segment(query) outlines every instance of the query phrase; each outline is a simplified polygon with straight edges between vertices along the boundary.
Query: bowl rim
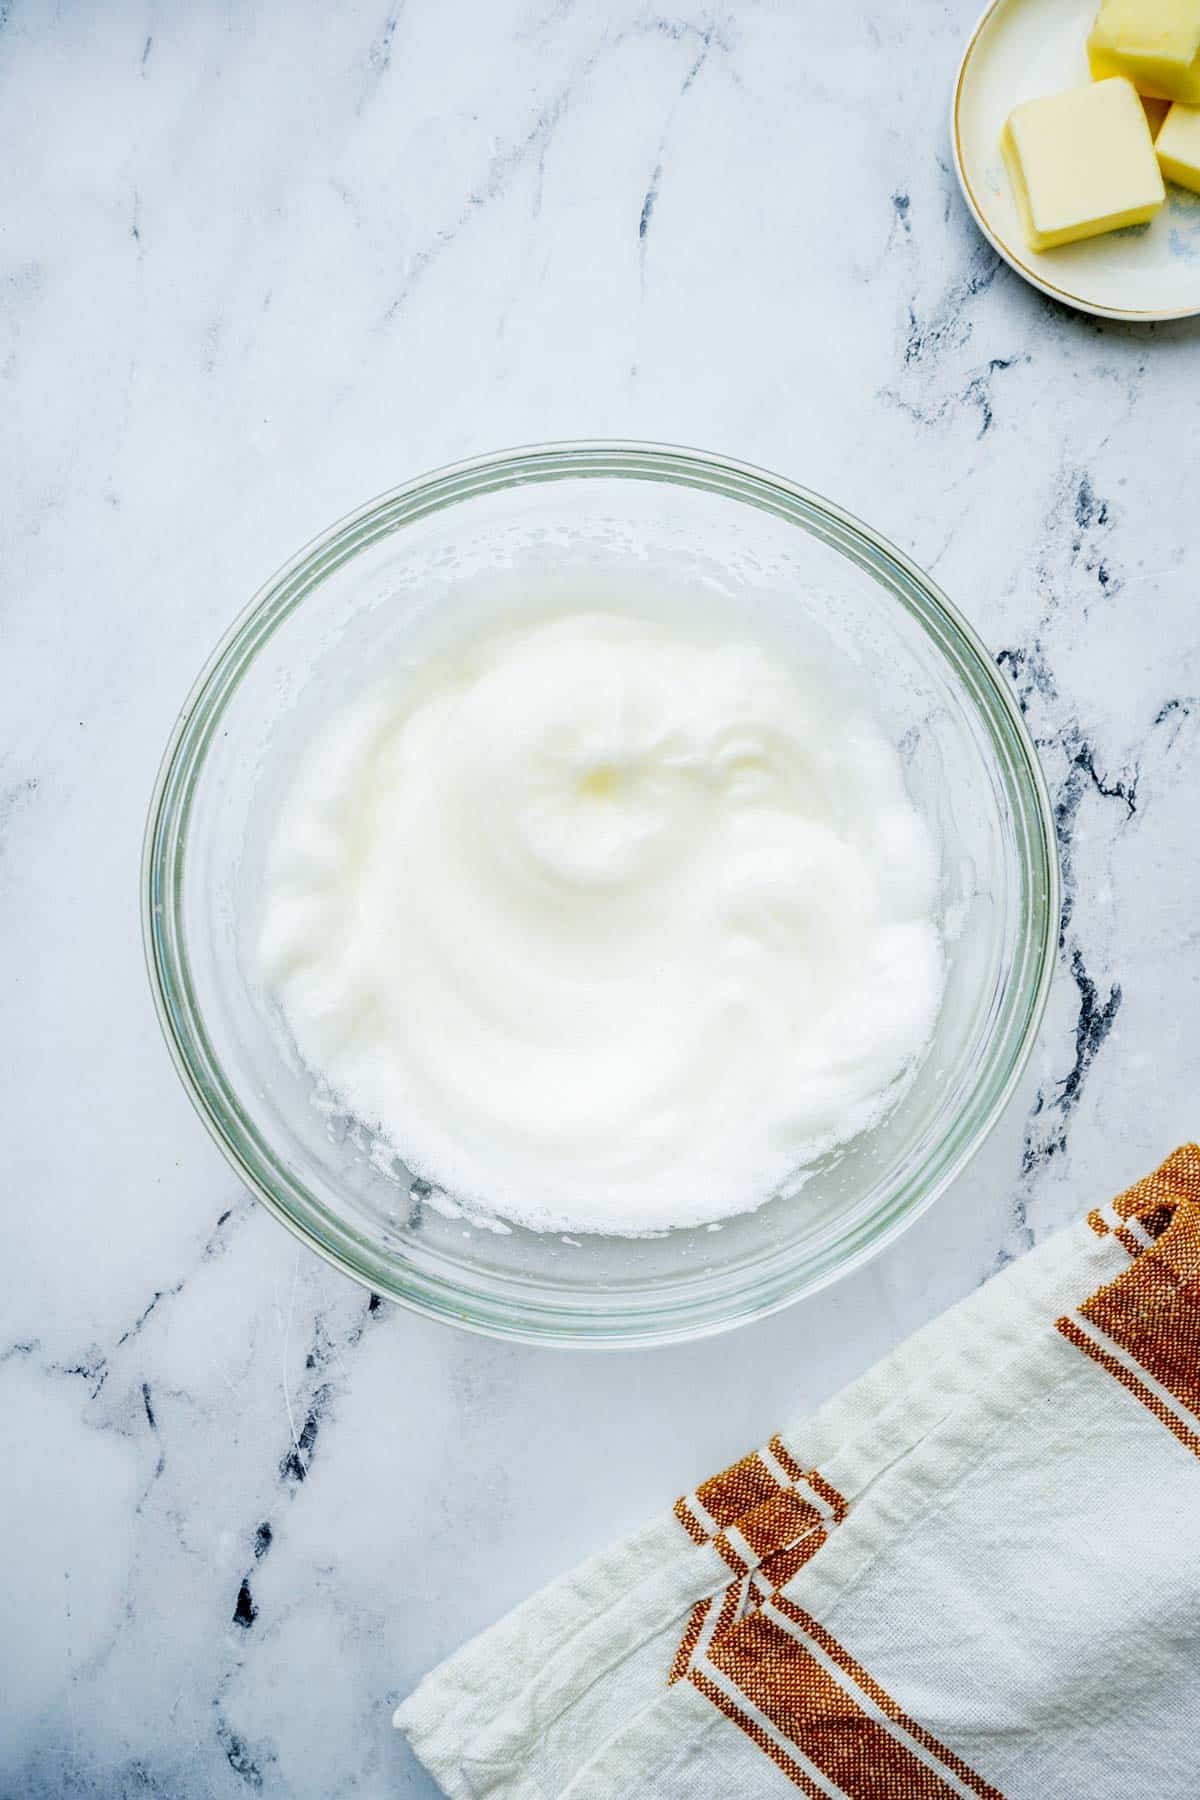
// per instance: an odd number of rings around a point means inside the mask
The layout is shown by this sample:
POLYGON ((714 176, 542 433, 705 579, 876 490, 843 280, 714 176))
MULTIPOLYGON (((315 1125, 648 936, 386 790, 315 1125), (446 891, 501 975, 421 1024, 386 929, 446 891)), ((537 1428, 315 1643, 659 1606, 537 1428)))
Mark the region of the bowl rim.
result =
MULTIPOLYGON (((717 453, 663 443, 621 439, 581 439, 517 446, 447 464, 384 491, 312 538, 263 583, 230 623, 190 688, 170 733, 152 789, 142 850, 140 884, 144 952, 157 1017, 180 1080, 205 1127, 239 1177, 291 1233, 339 1271, 408 1309, 494 1338, 560 1346, 641 1348, 709 1336, 767 1316, 842 1278, 879 1253, 935 1202, 980 1148, 1007 1104, 1028 1062, 1047 1003, 1057 953, 1061 891, 1054 816, 1046 780, 1015 696, 972 626, 944 593, 904 552, 844 508, 781 475, 717 453), (645 1304, 590 1315, 548 1303, 535 1282, 519 1297, 517 1278, 505 1278, 499 1299, 385 1258, 290 1176, 271 1185, 243 1141, 255 1131, 234 1100, 232 1119, 205 1074, 206 1039, 200 1010, 189 1003, 177 918, 166 908, 164 876, 182 863, 188 794, 224 703, 265 639, 333 569, 406 524, 463 500, 510 486, 589 477, 664 481, 757 506, 809 531, 877 577, 881 568, 913 591, 910 608, 950 662, 930 623, 939 623, 973 665, 977 683, 966 684, 973 713, 1006 742, 1014 773, 1024 776, 1024 816, 1010 792, 1029 895, 1041 897, 1039 928, 1028 939, 1023 999, 1017 1020, 993 1026, 992 1041, 1009 1040, 1001 1068, 982 1066, 962 1111, 971 1123, 930 1174, 926 1165, 954 1134, 953 1128, 933 1139, 900 1201, 890 1192, 858 1230, 858 1242, 817 1270, 788 1269, 760 1287, 754 1280, 701 1301, 645 1304)), ((892 601, 906 604, 889 579, 892 601)))

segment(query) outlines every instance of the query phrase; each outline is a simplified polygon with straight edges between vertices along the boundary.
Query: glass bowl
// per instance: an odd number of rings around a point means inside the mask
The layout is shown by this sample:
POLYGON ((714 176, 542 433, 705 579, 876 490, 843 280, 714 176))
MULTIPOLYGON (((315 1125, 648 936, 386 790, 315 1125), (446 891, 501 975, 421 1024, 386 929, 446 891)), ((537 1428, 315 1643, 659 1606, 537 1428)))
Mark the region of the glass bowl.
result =
POLYGON ((189 697, 166 752, 150 808, 143 864, 144 936, 155 999, 170 1051, 201 1117, 242 1179, 298 1237, 357 1280, 403 1305, 474 1330, 533 1342, 629 1346, 697 1337, 766 1315, 846 1273, 898 1235, 961 1170, 1002 1110, 1032 1047, 1051 977, 1060 900, 1053 820, 1042 774, 1016 704, 981 643, 957 610, 903 554, 840 509, 780 477, 713 455, 634 442, 557 444, 485 456, 409 482, 323 533, 264 586, 224 638, 189 697), (241 965, 238 924, 253 896, 272 807, 316 721, 370 659, 414 658, 450 620, 461 624, 499 595, 648 577, 679 595, 720 593, 731 607, 814 622, 857 663, 902 754, 909 791, 940 840, 948 976, 935 1037, 909 1088, 881 1123, 818 1163, 804 1188, 721 1224, 635 1239, 499 1229, 476 1211, 447 1206, 392 1157, 380 1158, 359 1126, 313 1105, 313 1085, 241 965))

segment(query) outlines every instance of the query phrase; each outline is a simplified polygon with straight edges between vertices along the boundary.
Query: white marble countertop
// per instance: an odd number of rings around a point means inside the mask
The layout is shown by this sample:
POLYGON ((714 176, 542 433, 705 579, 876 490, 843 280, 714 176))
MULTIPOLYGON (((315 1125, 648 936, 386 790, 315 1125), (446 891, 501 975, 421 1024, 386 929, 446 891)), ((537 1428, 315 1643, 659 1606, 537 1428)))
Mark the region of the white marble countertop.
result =
POLYGON ((659 14, 637 0, 407 0, 407 4, 62 7, 0 0, 0 718, 0 909, 5 1157, 0 1359, 5 1565, 0 1606, 0 1793, 16 1797, 429 1795, 388 1713, 421 1672, 511 1603, 859 1372, 899 1337, 1194 1131, 1200 1036, 1195 764, 1200 738, 1195 522, 1200 328, 1127 328, 1065 314, 1001 267, 967 220, 948 162, 946 102, 975 2, 821 6, 759 0, 659 14), (1058 807, 1068 897, 1057 985, 1030 1078, 971 1172, 901 1242, 836 1290, 732 1337, 654 1354, 586 1356, 494 1345, 379 1305, 297 1246, 239 1187, 193 1116, 159 1039, 142 965, 136 881, 144 808, 174 712, 212 644, 255 587, 301 542, 366 497, 430 466, 502 444, 583 435, 652 437, 719 449, 784 471, 862 514, 932 571, 983 632, 1027 707, 1058 807))

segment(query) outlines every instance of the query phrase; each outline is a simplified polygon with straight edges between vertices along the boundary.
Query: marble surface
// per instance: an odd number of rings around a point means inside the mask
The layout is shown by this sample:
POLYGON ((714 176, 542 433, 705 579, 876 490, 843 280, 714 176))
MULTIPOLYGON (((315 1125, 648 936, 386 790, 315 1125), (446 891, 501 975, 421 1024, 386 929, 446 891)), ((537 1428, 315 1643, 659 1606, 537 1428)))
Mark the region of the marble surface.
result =
POLYGON ((4 1251, 0 1263, 1 1795, 420 1796, 432 1790, 389 1725, 389 1709, 426 1668, 511 1603, 860 1371, 897 1339, 1197 1129, 1200 662, 1194 538, 1200 333, 1191 323, 1130 329, 1068 315, 1001 267, 966 218, 947 158, 947 96, 975 2, 820 6, 761 0, 659 13, 638 0, 431 0, 175 7, 135 0, 96 9, 0 0, 0 901, 4 1251), (934 573, 979 626, 1025 706, 1055 795, 1067 887, 1057 984, 1029 1079, 971 1172, 901 1242, 837 1290, 729 1338, 651 1354, 592 1357, 489 1344, 379 1304, 295 1245, 242 1191, 193 1117, 159 1039, 142 966, 136 877, 145 804, 175 710, 210 647, 255 587, 302 541, 369 495, 436 463, 505 444, 578 435, 644 436, 716 448, 786 471, 866 517, 934 573))

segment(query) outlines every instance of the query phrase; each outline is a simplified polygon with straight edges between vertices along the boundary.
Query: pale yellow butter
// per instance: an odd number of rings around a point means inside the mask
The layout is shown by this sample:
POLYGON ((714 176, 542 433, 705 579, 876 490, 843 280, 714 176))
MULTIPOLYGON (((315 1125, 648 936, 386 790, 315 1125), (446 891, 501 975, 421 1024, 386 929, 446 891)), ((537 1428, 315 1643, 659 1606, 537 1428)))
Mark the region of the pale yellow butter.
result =
POLYGON ((1121 75, 1129 79, 1142 94, 1200 104, 1200 0, 1103 0, 1088 40, 1089 62, 1095 80, 1121 75))
POLYGON ((1165 201, 1165 192, 1147 119, 1134 88, 1125 79, 1112 79, 1018 105, 1008 119, 1001 145, 1029 246, 1038 252, 1151 219, 1165 201))
POLYGON ((1200 106, 1186 106, 1177 102, 1171 107, 1156 139, 1156 151, 1162 173, 1167 179, 1200 194, 1200 106))

